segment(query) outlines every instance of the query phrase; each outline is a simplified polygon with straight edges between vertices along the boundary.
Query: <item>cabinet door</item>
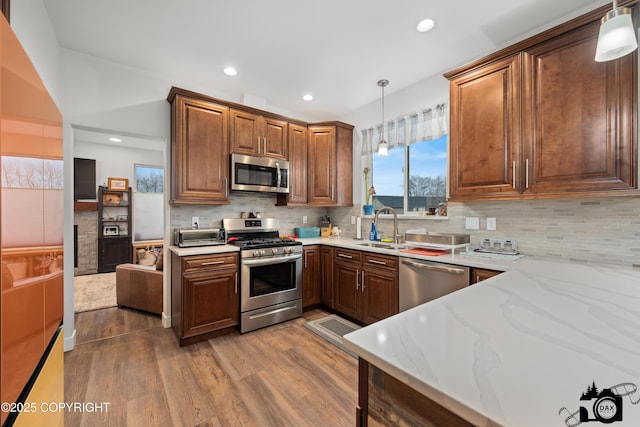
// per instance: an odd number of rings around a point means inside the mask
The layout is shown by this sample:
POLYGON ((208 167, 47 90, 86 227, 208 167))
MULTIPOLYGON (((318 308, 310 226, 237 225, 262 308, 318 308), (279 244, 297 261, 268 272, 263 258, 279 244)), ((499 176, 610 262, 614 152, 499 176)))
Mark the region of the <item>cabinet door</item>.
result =
POLYGON ((183 274, 183 338, 187 338, 238 324, 239 316, 239 307, 237 273, 237 269, 230 269, 215 271, 205 269, 196 273, 183 274))
POLYGON ((471 284, 474 284, 484 280, 488 279, 497 275, 501 273, 500 271, 491 270, 476 268, 471 268, 471 284))
POLYGON ((329 308, 333 309, 334 307, 333 289, 334 285, 334 249, 332 248, 322 246, 320 250, 320 262, 321 292, 322 304, 329 308))
POLYGON ((229 134, 230 140, 230 149, 232 153, 257 156, 261 154, 260 150, 263 145, 263 136, 261 132, 261 116, 238 110, 231 109, 231 121, 229 134))
POLYGON ((132 256, 132 249, 131 242, 129 237, 106 237, 98 239, 99 248, 98 265, 98 273, 114 272, 117 265, 131 262, 132 256))
POLYGON ((399 312, 398 276, 396 274, 379 269, 365 268, 362 276, 363 314, 362 319, 364 323, 369 324, 391 316, 399 312))
POLYGON ((228 204, 228 166, 229 162, 228 131, 228 108, 208 102, 191 99, 181 95, 177 95, 172 106, 171 185, 171 202, 177 204, 228 204))
POLYGON ((524 114, 526 150, 523 187, 526 194, 566 193, 633 189, 637 185, 634 155, 637 138, 635 101, 637 94, 637 54, 628 55, 617 60, 600 63, 594 61, 593 56, 596 49, 599 26, 596 22, 525 51, 525 109, 524 114))
POLYGON ((320 304, 321 300, 320 277, 320 252, 318 246, 312 246, 303 248, 303 280, 302 284, 303 296, 303 308, 315 305, 320 304))
POLYGON ((289 178, 290 182, 290 191, 287 202, 289 204, 307 204, 307 128, 299 125, 289 124, 289 152, 290 174, 289 178))
POLYGON ((267 157, 288 160, 288 122, 265 117, 263 120, 263 145, 261 151, 262 156, 267 157))
POLYGON ((360 286, 361 274, 360 264, 338 262, 334 266, 334 309, 340 312, 355 319, 360 319, 362 312, 362 294, 360 286))
POLYGON ((335 180, 336 150, 335 127, 331 126, 321 127, 309 127, 308 154, 308 204, 329 205, 336 205, 335 192, 335 180))
POLYGON ((450 193, 451 199, 479 198, 491 196, 518 196, 517 182, 514 178, 514 171, 519 165, 518 151, 520 144, 520 73, 521 55, 515 55, 487 65, 451 80, 450 180, 451 178, 450 193))

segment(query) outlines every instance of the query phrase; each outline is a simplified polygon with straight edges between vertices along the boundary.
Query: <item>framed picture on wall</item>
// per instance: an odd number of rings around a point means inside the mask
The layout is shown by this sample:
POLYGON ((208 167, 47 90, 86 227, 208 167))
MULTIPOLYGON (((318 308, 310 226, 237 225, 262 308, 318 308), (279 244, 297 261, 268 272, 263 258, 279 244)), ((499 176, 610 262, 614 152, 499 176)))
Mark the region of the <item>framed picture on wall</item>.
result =
POLYGON ((126 178, 113 178, 109 177, 108 180, 108 189, 111 190, 119 190, 126 191, 128 188, 128 179, 126 178))

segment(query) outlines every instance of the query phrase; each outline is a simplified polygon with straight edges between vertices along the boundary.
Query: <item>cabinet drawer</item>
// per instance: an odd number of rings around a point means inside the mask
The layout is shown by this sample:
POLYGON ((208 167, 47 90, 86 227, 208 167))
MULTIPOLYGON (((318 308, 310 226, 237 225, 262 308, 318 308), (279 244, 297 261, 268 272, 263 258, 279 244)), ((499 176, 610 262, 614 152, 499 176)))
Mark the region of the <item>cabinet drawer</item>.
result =
POLYGON ((389 270, 394 272, 398 272, 398 257, 382 255, 374 253, 366 253, 364 256, 364 266, 374 267, 376 268, 389 270))
POLYGON ((362 259, 362 252, 358 251, 349 250, 340 248, 335 248, 335 259, 338 263, 338 261, 343 261, 350 262, 361 263, 362 259))
POLYGON ((202 255, 198 256, 191 256, 183 257, 182 262, 182 267, 183 273, 196 269, 209 268, 228 268, 233 267, 237 268, 238 264, 238 253, 232 253, 230 254, 202 255))

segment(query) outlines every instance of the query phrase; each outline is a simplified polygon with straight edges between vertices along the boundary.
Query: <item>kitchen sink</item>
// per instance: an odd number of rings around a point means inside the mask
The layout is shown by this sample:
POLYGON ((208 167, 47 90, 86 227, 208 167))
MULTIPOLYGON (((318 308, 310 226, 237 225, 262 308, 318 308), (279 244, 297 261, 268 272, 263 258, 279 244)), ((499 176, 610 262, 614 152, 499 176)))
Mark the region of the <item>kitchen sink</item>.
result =
POLYGON ((385 249, 398 250, 406 249, 407 247, 406 245, 398 244, 387 243, 375 242, 368 242, 366 243, 361 243, 357 244, 360 246, 364 246, 376 248, 381 248, 385 249))

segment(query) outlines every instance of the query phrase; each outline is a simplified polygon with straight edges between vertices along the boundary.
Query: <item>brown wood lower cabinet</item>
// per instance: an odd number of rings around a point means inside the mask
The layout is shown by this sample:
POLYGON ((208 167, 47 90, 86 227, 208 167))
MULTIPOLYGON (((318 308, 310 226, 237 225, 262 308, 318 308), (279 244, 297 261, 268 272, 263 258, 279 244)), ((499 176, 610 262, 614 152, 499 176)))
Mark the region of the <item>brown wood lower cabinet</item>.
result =
POLYGON ((336 248, 334 259, 334 309, 343 314, 366 324, 372 323, 398 313, 398 257, 336 248))
POLYGON ((321 294, 322 304, 330 309, 334 309, 333 285, 334 281, 334 249, 330 247, 320 246, 320 266, 321 294))
POLYGON ((358 405, 356 409, 356 427, 368 427, 370 420, 372 425, 392 425, 468 427, 473 425, 440 404, 410 387, 383 370, 375 366, 362 358, 359 359, 358 405))
POLYGON ((211 255, 202 255, 181 257, 172 252, 172 277, 171 281, 172 293, 172 325, 181 345, 189 344, 234 331, 239 322, 238 253, 230 253, 211 255))
POLYGON ((490 278, 502 273, 501 271, 497 271, 493 270, 477 268, 471 268, 471 285, 490 278))
POLYGON ((320 250, 318 246, 307 246, 303 248, 303 268, 302 289, 303 297, 302 296, 303 309, 321 304, 320 269, 320 250))

